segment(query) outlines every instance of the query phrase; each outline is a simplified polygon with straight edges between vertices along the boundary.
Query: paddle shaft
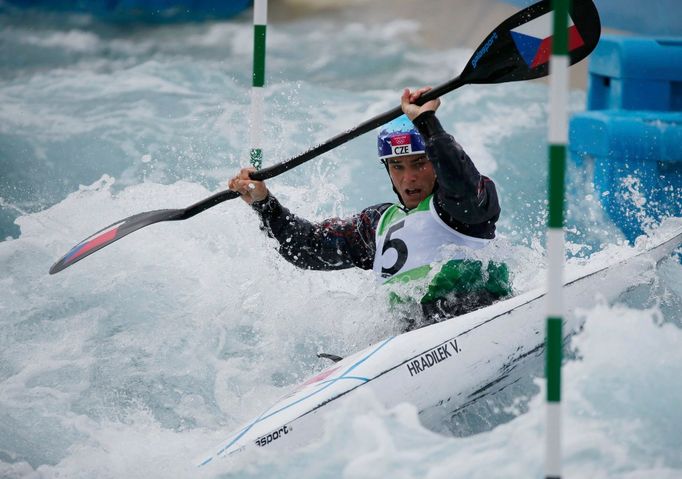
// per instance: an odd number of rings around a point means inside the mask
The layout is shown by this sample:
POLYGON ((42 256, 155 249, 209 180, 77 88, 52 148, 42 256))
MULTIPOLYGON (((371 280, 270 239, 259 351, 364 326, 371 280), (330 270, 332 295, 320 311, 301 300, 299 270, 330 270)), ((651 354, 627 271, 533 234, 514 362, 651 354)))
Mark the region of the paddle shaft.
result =
MULTIPOLYGON (((319 145, 314 147, 299 155, 293 158, 250 174, 250 177, 255 180, 261 181, 275 177, 310 160, 335 148, 351 140, 383 125, 403 114, 401 107, 396 107, 390 110, 365 121, 353 128, 334 137, 319 145)), ((422 95, 415 103, 420 106, 466 84, 458 77, 435 88, 422 95)))
MULTIPOLYGON (((312 148, 297 156, 287 160, 251 173, 249 177, 256 181, 262 181, 273 178, 281 174, 305 163, 351 140, 383 125, 403 114, 401 107, 396 107, 388 111, 367 120, 353 128, 335 136, 323 143, 312 148)), ((222 202, 239 197, 239 193, 226 189, 215 194, 184 209, 182 213, 172 220, 184 220, 202 212, 222 202)), ((429 101, 433 100, 466 84, 459 76, 423 94, 415 103, 420 106, 429 101)))

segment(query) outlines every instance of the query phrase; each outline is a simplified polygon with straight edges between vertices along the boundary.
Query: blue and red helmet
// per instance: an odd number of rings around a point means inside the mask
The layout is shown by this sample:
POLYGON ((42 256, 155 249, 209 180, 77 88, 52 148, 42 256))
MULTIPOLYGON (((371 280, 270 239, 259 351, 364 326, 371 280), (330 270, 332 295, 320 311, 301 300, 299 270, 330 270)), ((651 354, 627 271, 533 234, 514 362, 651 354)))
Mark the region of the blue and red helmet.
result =
POLYGON ((396 119, 384 125, 381 130, 377 138, 378 155, 381 160, 385 161, 389 158, 424 153, 426 150, 424 140, 416 128, 406 115, 402 115, 396 119))

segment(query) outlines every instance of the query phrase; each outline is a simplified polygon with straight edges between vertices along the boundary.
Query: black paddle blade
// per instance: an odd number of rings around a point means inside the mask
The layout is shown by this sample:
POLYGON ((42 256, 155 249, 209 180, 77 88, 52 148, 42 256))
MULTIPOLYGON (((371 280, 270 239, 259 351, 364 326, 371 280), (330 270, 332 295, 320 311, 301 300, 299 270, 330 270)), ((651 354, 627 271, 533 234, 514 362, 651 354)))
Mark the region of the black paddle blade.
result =
POLYGON ((239 197, 239 193, 228 190, 224 190, 183 209, 163 209, 137 214, 117 222, 97 232, 74 247, 50 268, 49 273, 53 274, 57 273, 104 247, 137 230, 155 223, 166 221, 174 221, 187 219, 222 202, 239 197))
MULTIPOLYGON (((528 80, 542 77, 548 74, 552 45, 553 21, 552 0, 543 0, 518 12, 499 25, 479 46, 460 76, 463 83, 496 83, 528 80)), ((592 0, 572 0, 569 15, 569 46, 570 66, 587 57, 595 48, 600 38, 601 26, 598 12, 592 0)))
POLYGON ((50 268, 49 273, 53 274, 57 273, 104 247, 137 230, 151 224, 163 221, 168 221, 181 219, 185 210, 179 209, 162 209, 138 214, 115 223, 99 231, 81 242, 73 248, 50 268))

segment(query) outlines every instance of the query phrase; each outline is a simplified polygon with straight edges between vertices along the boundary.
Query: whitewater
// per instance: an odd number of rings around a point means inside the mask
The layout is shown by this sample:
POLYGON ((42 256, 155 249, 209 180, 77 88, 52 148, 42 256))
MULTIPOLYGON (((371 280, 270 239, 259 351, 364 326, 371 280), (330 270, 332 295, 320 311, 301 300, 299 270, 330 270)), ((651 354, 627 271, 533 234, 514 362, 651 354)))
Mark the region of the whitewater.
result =
MULTIPOLYGON (((221 441, 225 435, 329 363, 315 356, 320 351, 346 355, 399 332, 382 292, 369 271, 312 272, 299 270, 282 260, 247 206, 238 200, 219 205, 187 221, 157 224, 134 233, 57 275, 48 275, 49 266, 73 245, 112 222, 149 209, 185 207, 225 187, 227 179, 248 161, 252 29, 249 15, 222 22, 148 27, 105 25, 86 17, 15 13, 0 8, 0 478, 287 477, 503 478, 543 476, 545 383, 541 364, 531 364, 523 380, 454 414, 421 417, 408 403, 389 409, 362 393, 328 416, 321 441, 299 450, 271 455, 266 449, 247 454, 220 470, 198 471, 194 460, 221 441)), ((682 476, 682 267, 675 257, 638 273, 634 288, 631 277, 618 301, 574 312, 583 325, 566 346, 564 369, 564 464, 566 477, 675 478, 682 476)), ((401 88, 440 84, 458 74, 474 51, 447 45, 435 50, 413 41, 420 27, 416 21, 395 20, 373 25, 321 18, 281 23, 268 31, 264 164, 280 162, 398 104, 401 88)), ((540 82, 465 87, 445 97, 438 115, 483 172, 496 180, 502 207, 496 249, 509 260, 515 292, 527 291, 543 283, 545 249, 547 84, 540 82)), ((292 211, 312 220, 349 215, 368 205, 394 199, 384 168, 376 160, 374 135, 368 134, 267 183, 292 211)), ((568 268, 581 266, 594 254, 618 255, 631 247, 602 211, 586 173, 569 162, 567 210, 568 268)), ((571 91, 571 110, 584 109, 585 91, 571 91)))

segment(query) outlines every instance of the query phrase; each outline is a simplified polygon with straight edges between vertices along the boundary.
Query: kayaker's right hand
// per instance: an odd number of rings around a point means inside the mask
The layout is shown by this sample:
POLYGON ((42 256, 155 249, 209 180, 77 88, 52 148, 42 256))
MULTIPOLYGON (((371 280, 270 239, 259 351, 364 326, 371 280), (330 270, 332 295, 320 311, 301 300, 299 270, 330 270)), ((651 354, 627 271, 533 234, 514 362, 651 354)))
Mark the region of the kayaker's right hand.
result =
POLYGON ((240 193, 242 199, 249 205, 256 201, 262 201, 267 197, 269 193, 264 182, 253 180, 249 177, 249 173, 257 171, 252 167, 248 167, 246 168, 242 168, 239 173, 228 182, 228 188, 233 191, 240 193))
POLYGON ((416 90, 411 91, 407 88, 404 89, 401 98, 401 108, 408 118, 412 121, 422 113, 426 111, 436 111, 439 107, 441 103, 439 98, 430 101, 421 106, 416 105, 415 102, 424 94, 431 90, 431 87, 423 87, 416 90))

